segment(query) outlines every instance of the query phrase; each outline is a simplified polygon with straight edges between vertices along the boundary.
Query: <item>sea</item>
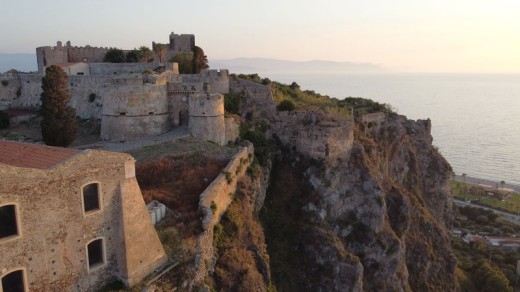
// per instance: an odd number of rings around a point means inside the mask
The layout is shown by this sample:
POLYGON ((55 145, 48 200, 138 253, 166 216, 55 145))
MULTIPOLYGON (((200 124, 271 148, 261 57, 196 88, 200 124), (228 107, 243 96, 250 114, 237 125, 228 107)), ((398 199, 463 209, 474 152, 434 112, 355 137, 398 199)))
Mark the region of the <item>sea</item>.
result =
POLYGON ((413 120, 430 118, 432 125, 433 143, 448 161, 457 175, 466 174, 467 176, 485 179, 498 183, 505 180, 506 184, 520 185, 520 75, 494 74, 394 74, 386 73, 382 74, 300 73, 265 73, 270 79, 285 83, 297 82, 303 90, 309 89, 319 93, 339 98, 352 97, 362 97, 389 104, 399 113, 413 120))

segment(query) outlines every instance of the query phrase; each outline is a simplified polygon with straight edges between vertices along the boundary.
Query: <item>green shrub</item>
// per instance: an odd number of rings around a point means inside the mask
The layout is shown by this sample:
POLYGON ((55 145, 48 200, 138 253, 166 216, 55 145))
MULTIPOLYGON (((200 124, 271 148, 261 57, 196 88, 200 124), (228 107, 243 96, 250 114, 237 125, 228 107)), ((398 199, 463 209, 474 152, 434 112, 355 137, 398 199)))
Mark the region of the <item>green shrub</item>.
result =
POLYGON ((240 101, 243 97, 243 95, 244 94, 231 92, 232 93, 225 94, 224 97, 224 107, 226 112, 233 114, 239 114, 239 111, 240 101))
POLYGON ((230 184, 232 181, 232 174, 229 172, 225 172, 225 175, 227 183, 230 184))
POLYGON ((2 80, 1 82, 3 86, 8 86, 9 85, 9 81, 7 80, 2 80))
POLYGON ((277 110, 280 111, 291 111, 295 109, 295 104, 290 100, 284 100, 277 106, 277 110))
POLYGON ((215 202, 213 201, 212 200, 210 207, 211 211, 212 209, 212 214, 215 214, 217 210, 217 206, 215 202))

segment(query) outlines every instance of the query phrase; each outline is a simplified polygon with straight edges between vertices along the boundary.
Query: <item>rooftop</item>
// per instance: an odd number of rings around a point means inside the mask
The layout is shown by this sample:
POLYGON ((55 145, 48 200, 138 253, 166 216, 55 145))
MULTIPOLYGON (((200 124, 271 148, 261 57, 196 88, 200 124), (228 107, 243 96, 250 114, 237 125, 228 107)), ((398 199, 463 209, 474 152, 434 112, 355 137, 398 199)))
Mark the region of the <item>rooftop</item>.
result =
POLYGON ((74 156, 81 152, 75 149, 71 149, 33 144, 18 142, 0 140, 0 164, 8 165, 25 168, 44 169, 48 169, 74 156))

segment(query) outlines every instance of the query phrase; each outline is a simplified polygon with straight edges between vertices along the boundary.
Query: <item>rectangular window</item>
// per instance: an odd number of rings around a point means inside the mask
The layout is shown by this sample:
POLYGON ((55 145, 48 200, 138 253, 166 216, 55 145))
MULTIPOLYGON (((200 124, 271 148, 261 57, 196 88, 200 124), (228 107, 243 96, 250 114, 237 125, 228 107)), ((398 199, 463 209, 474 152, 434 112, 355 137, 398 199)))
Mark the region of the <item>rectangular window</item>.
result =
POLYGON ((103 239, 97 239, 88 244, 87 248, 88 252, 88 261, 89 269, 90 269, 98 265, 100 265, 104 264, 103 245, 103 239))
POLYGON ((6 205, 1 207, 0 208, 0 239, 7 237, 13 236, 14 235, 18 235, 18 229, 16 215, 16 205, 6 205))
POLYGON ((3 277, 2 278, 2 291, 7 292, 23 292, 25 291, 23 270, 18 270, 8 274, 3 277))
POLYGON ((97 210, 101 209, 100 208, 99 188, 97 183, 93 183, 87 185, 83 187, 83 196, 84 208, 84 212, 89 212, 97 210))

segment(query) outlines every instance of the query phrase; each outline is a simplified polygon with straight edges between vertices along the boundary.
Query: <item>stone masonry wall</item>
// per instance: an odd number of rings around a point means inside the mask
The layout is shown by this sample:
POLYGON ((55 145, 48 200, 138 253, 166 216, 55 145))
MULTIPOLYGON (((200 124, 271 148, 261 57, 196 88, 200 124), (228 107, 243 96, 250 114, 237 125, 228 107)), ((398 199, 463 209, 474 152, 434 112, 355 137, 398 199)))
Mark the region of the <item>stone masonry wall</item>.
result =
POLYGON ((142 84, 142 80, 125 86, 116 86, 112 87, 113 91, 109 93, 105 92, 105 97, 103 103, 103 107, 101 129, 101 138, 105 140, 125 140, 134 139, 145 136, 160 134, 166 132, 171 129, 172 125, 169 116, 166 85, 158 85, 146 83, 142 84))
POLYGON ((200 196, 199 207, 203 213, 202 223, 204 231, 197 239, 197 253, 195 261, 195 269, 193 281, 192 285, 200 284, 208 273, 213 267, 215 263, 215 259, 213 247, 213 227, 218 223, 232 201, 234 193, 236 192, 237 181, 245 175, 246 171, 253 159, 254 147, 250 142, 246 147, 242 148, 230 161, 219 176, 210 184, 200 196))
POLYGON ((189 111, 189 130, 191 135, 196 138, 205 141, 212 141, 218 143, 219 145, 223 145, 228 141, 225 141, 225 130, 224 107, 224 99, 223 95, 219 94, 205 95, 207 94, 197 94, 199 95, 190 96, 188 101, 189 111))
MULTIPOLYGON (((0 205, 16 203, 21 236, 7 241, 0 241, 0 274, 4 274, 9 269, 24 268, 30 291, 94 291, 116 278, 127 281, 129 276, 139 276, 142 270, 148 271, 150 265, 157 266, 165 261, 165 255, 146 211, 139 219, 139 210, 135 209, 122 210, 122 199, 134 201, 139 199, 140 192, 133 191, 127 192, 122 191, 122 185, 129 181, 135 181, 133 169, 133 160, 130 155, 88 150, 49 170, 41 170, 2 166, 0 170, 0 205), (100 185, 101 210, 88 213, 83 213, 82 186, 94 182, 100 185), (96 238, 103 238, 105 246, 106 264, 88 270, 86 245, 96 238), (123 222, 131 222, 136 230, 149 235, 133 241, 125 240, 123 222), (127 255, 130 249, 142 249, 148 246, 146 256, 127 255), (138 266, 127 261, 141 261, 142 265, 138 266)), ((141 196, 141 204, 145 206, 141 196)), ((138 279, 132 278, 134 282, 138 279)))
POLYGON ((158 63, 146 62, 142 63, 90 63, 90 75, 116 75, 136 73, 142 73, 147 70, 153 70, 158 67, 158 63))
POLYGON ((228 70, 223 69, 218 71, 216 70, 204 70, 198 74, 181 74, 181 83, 210 83, 211 85, 210 89, 210 93, 218 93, 225 94, 229 93, 229 74, 228 70))
POLYGON ((236 93, 243 93, 245 98, 241 99, 240 106, 240 112, 244 115, 251 113, 256 118, 269 118, 276 114, 276 106, 274 102, 272 93, 269 87, 261 84, 235 77, 231 77, 229 83, 230 91, 236 93))
POLYGON ((18 78, 10 77, 0 77, 0 110, 4 110, 9 108, 13 101, 17 99, 17 92, 20 87, 20 81, 18 78), (1 84, 4 83, 7 82, 7 85, 1 84))
POLYGON ((281 111, 273 120, 269 132, 272 135, 278 137, 283 144, 295 146, 297 151, 311 158, 318 159, 333 159, 339 157, 346 157, 352 146, 354 138, 352 122, 347 120, 336 121, 314 112, 302 111, 281 111))

